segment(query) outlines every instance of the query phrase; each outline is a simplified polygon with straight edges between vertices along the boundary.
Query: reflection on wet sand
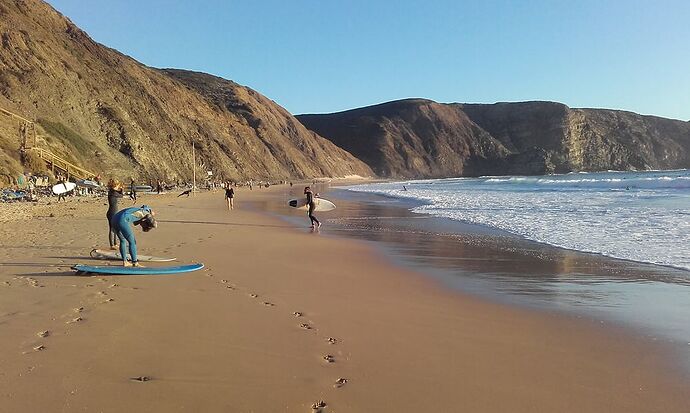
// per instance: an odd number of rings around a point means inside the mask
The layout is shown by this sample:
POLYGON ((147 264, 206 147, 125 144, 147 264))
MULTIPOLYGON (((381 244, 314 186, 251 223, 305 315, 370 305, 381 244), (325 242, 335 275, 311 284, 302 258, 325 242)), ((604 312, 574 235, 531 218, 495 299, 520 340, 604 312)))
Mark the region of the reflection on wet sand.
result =
MULTIPOLYGON (((690 271, 614 259, 603 256, 567 250, 526 240, 511 234, 475 225, 412 213, 405 202, 381 196, 357 193, 323 187, 316 190, 336 202, 338 209, 320 216, 328 233, 372 242, 399 263, 436 276, 449 286, 499 301, 535 307, 572 312, 603 319, 612 319, 645 329, 646 333, 660 334, 674 341, 690 342, 690 327, 686 321, 690 316, 690 271)), ((266 204, 259 207, 282 216, 299 225, 306 217, 281 205, 266 204)), ((293 190, 286 198, 302 196, 293 190)))

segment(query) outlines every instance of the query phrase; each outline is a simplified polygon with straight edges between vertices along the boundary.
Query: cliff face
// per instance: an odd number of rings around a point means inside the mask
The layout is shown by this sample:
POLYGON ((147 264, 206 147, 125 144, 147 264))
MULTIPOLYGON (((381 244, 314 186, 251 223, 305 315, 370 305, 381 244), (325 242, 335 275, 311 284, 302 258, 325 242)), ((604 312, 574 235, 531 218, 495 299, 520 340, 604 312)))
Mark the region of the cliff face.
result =
POLYGON ((344 112, 322 115, 301 115, 296 117, 306 126, 362 159, 380 175, 394 177, 426 177, 524 174, 529 175, 576 171, 668 169, 690 168, 690 123, 620 111, 592 109, 572 109, 560 103, 538 102, 483 104, 440 104, 428 100, 408 99, 344 112))
POLYGON ((104 175, 189 179, 192 170, 191 145, 194 140, 197 151, 198 166, 230 179, 259 178, 294 178, 319 176, 372 175, 371 169, 353 156, 305 128, 283 109, 257 92, 230 81, 199 73, 149 68, 122 54, 99 44, 48 5, 38 0, 0 0, 0 106, 39 122, 39 144, 104 175))
POLYGON ((599 109, 572 109, 562 104, 549 102, 523 102, 519 103, 499 103, 491 105, 466 104, 458 105, 472 120, 515 153, 530 152, 532 147, 545 150, 555 172, 582 171, 663 169, 690 168, 690 122, 674 120, 622 111, 599 109))
POLYGON ((301 115, 297 118, 308 127, 366 162, 378 175, 390 177, 438 177, 463 175, 476 164, 480 164, 507 156, 509 152, 502 143, 492 137, 473 122, 461 111, 455 107, 421 99, 409 99, 327 115, 301 115))

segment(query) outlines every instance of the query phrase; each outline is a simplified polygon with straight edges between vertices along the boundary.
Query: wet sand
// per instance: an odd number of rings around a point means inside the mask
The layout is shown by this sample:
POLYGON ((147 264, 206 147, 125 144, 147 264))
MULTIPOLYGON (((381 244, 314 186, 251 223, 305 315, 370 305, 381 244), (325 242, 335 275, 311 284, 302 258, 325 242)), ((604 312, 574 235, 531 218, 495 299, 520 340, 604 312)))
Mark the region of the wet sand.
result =
POLYGON ((667 346, 569 317, 494 303, 458 293, 417 272, 397 266, 365 243, 328 236, 328 225, 319 235, 259 212, 250 206, 284 203, 286 187, 274 187, 269 190, 237 190, 236 211, 225 211, 222 192, 198 194, 194 197, 150 196, 141 199, 157 211, 160 227, 146 235, 136 230, 141 253, 177 257, 180 263, 204 262, 206 270, 181 276, 76 276, 68 267, 75 263, 94 263, 87 255, 92 247, 103 247, 107 240, 103 202, 73 202, 32 219, 11 220, 0 225, 0 411, 97 411, 312 412, 312 405, 324 400, 323 412, 412 412, 427 411, 522 412, 686 412, 690 407, 689 382, 673 367, 667 346))
MULTIPOLYGON (((519 236, 491 228, 409 211, 418 204, 389 197, 323 187, 319 189, 324 196, 337 201, 337 210, 322 215, 329 229, 328 234, 368 241, 397 263, 433 276, 449 287, 498 302, 551 311, 556 311, 605 323, 612 322, 630 327, 654 340, 662 340, 676 345, 681 360, 690 372, 690 287, 690 271, 674 268, 619 259, 560 248, 527 240, 519 236)), ((296 216, 278 205, 267 203, 264 207, 292 221, 296 216)))

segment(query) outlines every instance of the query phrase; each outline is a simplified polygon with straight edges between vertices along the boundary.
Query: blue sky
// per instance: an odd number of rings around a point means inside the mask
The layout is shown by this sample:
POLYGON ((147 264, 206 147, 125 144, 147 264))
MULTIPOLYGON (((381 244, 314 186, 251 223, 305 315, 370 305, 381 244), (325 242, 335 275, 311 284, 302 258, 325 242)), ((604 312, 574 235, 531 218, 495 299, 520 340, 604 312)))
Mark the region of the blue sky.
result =
POLYGON ((273 0, 269 1, 49 0, 51 4, 97 40, 151 66, 182 68, 211 73, 254 88, 295 114, 339 111, 407 97, 423 97, 442 102, 467 102, 490 103, 501 101, 549 100, 562 102, 572 107, 605 107, 686 120, 690 120, 690 2, 684 0, 574 1, 447 1, 273 0))

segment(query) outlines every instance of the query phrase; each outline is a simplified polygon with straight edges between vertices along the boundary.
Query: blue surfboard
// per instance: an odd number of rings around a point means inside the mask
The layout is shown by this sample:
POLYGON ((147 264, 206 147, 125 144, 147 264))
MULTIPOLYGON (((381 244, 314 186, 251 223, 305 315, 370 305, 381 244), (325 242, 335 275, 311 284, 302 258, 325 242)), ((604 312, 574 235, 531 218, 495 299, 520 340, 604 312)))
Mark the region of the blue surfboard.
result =
POLYGON ((122 275, 153 275, 176 274, 191 272, 204 268, 204 264, 198 263, 199 264, 194 264, 178 266, 158 267, 135 267, 113 266, 93 266, 78 264, 74 265, 72 269, 78 272, 99 274, 122 275))

